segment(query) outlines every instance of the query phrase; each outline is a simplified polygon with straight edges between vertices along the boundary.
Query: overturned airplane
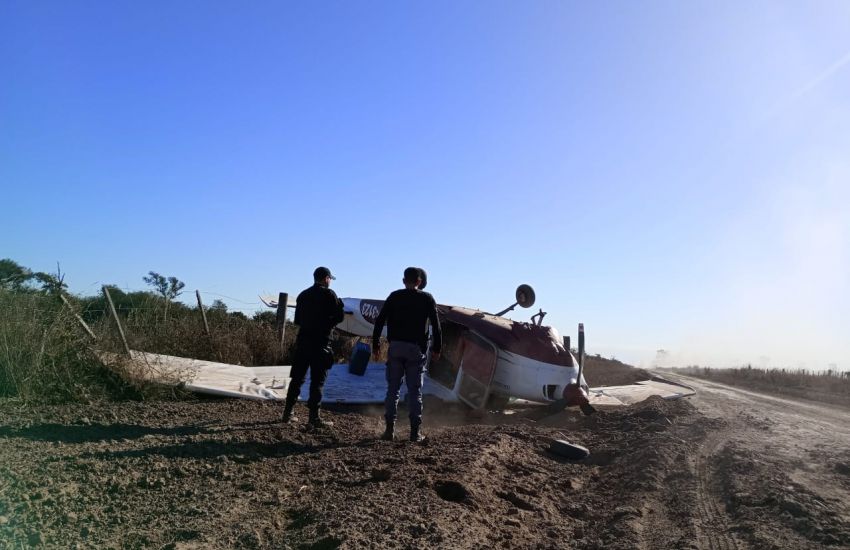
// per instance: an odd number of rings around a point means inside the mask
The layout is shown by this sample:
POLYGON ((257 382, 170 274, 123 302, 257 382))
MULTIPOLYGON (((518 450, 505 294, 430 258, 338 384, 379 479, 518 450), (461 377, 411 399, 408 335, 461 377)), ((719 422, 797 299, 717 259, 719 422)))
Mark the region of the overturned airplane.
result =
MULTIPOLYGON (((495 314, 462 307, 438 305, 443 337, 443 352, 440 359, 428 367, 422 393, 447 402, 460 402, 473 409, 502 409, 515 400, 548 404, 556 409, 575 405, 589 414, 595 405, 625 405, 641 401, 654 394, 670 400, 694 394, 691 388, 658 378, 622 386, 589 388, 584 379, 584 328, 579 324, 578 346, 575 356, 570 349, 569 338, 561 338, 555 329, 541 324, 545 313, 541 310, 528 322, 510 320, 502 316, 517 306, 530 307, 535 302, 534 290, 528 285, 519 285, 513 305, 495 314)), ((268 400, 283 400, 290 380, 290 366, 246 367, 133 351, 129 364, 151 381, 165 383, 179 383, 188 390, 215 395, 268 400)), ((367 404, 383 402, 386 390, 385 364, 370 363, 363 369, 351 369, 345 364, 336 365, 329 371, 323 395, 323 403, 367 404)), ((338 330, 354 336, 369 337, 384 301, 343 297, 345 319, 336 326, 338 330)), ((306 400, 309 384, 304 383, 301 398, 306 400)), ((269 307, 278 307, 273 300, 263 299, 269 307)))

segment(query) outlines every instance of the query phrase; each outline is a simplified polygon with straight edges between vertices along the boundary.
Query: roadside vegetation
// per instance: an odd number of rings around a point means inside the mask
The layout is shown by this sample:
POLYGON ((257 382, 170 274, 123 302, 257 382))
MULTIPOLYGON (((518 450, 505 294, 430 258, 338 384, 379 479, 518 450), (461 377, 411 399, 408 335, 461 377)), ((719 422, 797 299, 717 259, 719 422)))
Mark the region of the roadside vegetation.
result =
POLYGON ((17 397, 27 401, 88 400, 124 391, 101 365, 84 332, 73 327, 74 320, 71 314, 62 308, 62 304, 48 296, 38 294, 0 290, 0 397, 17 397))
MULTIPOLYGON (((78 296, 68 294, 59 268, 55 274, 35 273, 11 260, 0 260, 0 397, 16 398, 26 402, 88 401, 106 398, 128 398, 166 397, 179 391, 129 383, 103 364, 99 354, 103 352, 122 353, 123 345, 104 295, 78 296), (96 339, 90 338, 74 315, 78 313, 95 334, 96 339)), ((210 333, 206 333, 200 309, 176 301, 185 285, 175 277, 164 277, 153 271, 141 278, 152 287, 151 291, 126 292, 111 286, 109 291, 131 349, 247 366, 289 364, 298 327, 287 323, 282 346, 274 311, 260 311, 249 317, 238 311, 230 311, 219 299, 205 307, 210 333)), ((353 339, 341 337, 332 344, 338 360, 350 357, 353 339)))
POLYGON ((706 367, 692 366, 681 368, 673 368, 672 371, 683 374, 742 388, 788 397, 802 398, 834 404, 850 406, 850 372, 840 372, 832 370, 816 372, 799 369, 768 369, 754 368, 749 365, 741 368, 726 368, 722 369, 706 367))
MULTIPOLYGON (((77 296, 67 293, 63 275, 58 267, 55 274, 35 273, 11 260, 0 260, 0 398, 17 398, 27 402, 88 401, 107 398, 165 398, 183 394, 178 390, 129 381, 139 377, 119 376, 122 367, 120 359, 106 368, 101 358, 104 351, 120 358, 124 349, 105 295, 77 296), (75 315, 79 316, 93 331, 95 340, 88 335, 75 315)), ((250 317, 239 311, 230 311, 219 299, 204 307, 209 327, 207 335, 200 308, 177 301, 186 285, 177 278, 151 271, 141 278, 152 290, 127 292, 111 285, 109 291, 130 348, 134 350, 247 366, 291 364, 297 327, 287 322, 282 345, 275 312, 268 310, 257 312, 250 317)), ((648 373, 617 361, 596 356, 587 356, 585 375, 590 385, 619 385, 649 378, 648 373)), ((339 334, 332 344, 337 363, 349 361, 356 339, 339 334)))

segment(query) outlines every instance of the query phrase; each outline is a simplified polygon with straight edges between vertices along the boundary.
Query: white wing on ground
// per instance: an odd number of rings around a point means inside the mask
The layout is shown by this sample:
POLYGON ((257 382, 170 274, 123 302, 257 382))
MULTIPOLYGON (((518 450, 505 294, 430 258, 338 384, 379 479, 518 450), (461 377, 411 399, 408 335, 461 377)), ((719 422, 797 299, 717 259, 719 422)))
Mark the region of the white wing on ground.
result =
POLYGON ((137 351, 133 351, 130 360, 115 354, 101 354, 105 363, 122 365, 119 371, 122 375, 155 383, 174 386, 181 385, 191 391, 208 394, 232 397, 265 400, 284 400, 289 380, 291 366, 248 367, 137 351))
MULTIPOLYGON (((133 351, 131 360, 123 362, 122 375, 166 385, 181 385, 190 391, 221 396, 265 400, 284 400, 290 379, 291 366, 248 367, 137 351, 133 351)), ((323 403, 369 404, 383 403, 386 391, 385 364, 370 362, 363 376, 351 374, 346 364, 334 365, 329 372, 323 394, 323 403)), ((592 405, 607 405, 620 406, 636 403, 655 395, 670 400, 695 394, 694 389, 656 377, 652 380, 638 382, 631 385, 589 388, 589 400, 592 405)), ((432 395, 448 402, 458 401, 456 395, 450 390, 426 377, 423 388, 423 395, 432 395)), ((309 373, 300 391, 299 400, 307 400, 309 393, 309 373)), ((120 363, 119 356, 112 354, 102 354, 106 364, 120 363)), ((401 398, 406 396, 406 387, 402 385, 401 398)))
MULTIPOLYGON (((284 400, 290 379, 291 366, 274 366, 248 367, 137 351, 133 351, 130 361, 125 360, 121 374, 155 383, 174 386, 181 385, 188 390, 200 393, 232 397, 265 400, 284 400)), ((345 364, 334 365, 328 374, 323 393, 323 403, 339 403, 358 404, 383 403, 386 391, 385 364, 370 362, 363 376, 351 374, 345 364)), ((426 377, 422 392, 426 395, 434 395, 446 401, 456 401, 451 391, 435 383, 426 377)), ((306 401, 309 395, 309 373, 300 391, 299 399, 306 401)), ((102 354, 107 365, 121 362, 120 356, 113 354, 102 354)), ((407 393, 403 385, 401 395, 402 399, 407 393)))
POLYGON ((694 395, 695 391, 690 387, 670 382, 660 378, 655 378, 651 380, 637 382, 629 385, 591 388, 589 394, 590 405, 598 406, 610 405, 615 406, 630 405, 644 400, 652 396, 659 396, 665 399, 674 399, 694 395))

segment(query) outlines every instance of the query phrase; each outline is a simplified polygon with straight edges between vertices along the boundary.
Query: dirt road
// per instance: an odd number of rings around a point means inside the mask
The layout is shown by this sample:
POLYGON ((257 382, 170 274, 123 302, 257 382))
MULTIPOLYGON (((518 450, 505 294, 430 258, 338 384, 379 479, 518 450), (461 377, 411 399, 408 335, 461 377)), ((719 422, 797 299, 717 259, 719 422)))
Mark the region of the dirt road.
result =
POLYGON ((383 423, 378 408, 334 410, 326 415, 336 422, 333 432, 318 433, 279 423, 280 407, 262 403, 211 399, 145 403, 125 402, 33 408, 0 401, 0 548, 495 548, 850 548, 850 450, 845 411, 763 397, 691 380, 699 392, 694 399, 666 402, 659 399, 586 417, 572 410, 546 417, 538 407, 471 419, 458 409, 430 404, 426 409, 427 445, 377 441, 383 423), (591 457, 578 463, 561 459, 546 452, 551 438, 566 438, 591 448, 591 457))
POLYGON ((708 434, 693 456, 700 500, 697 526, 700 546, 707 548, 806 548, 832 545, 850 547, 850 410, 814 402, 784 399, 686 377, 676 377, 698 390, 691 401, 704 416, 719 421, 717 429, 708 434))

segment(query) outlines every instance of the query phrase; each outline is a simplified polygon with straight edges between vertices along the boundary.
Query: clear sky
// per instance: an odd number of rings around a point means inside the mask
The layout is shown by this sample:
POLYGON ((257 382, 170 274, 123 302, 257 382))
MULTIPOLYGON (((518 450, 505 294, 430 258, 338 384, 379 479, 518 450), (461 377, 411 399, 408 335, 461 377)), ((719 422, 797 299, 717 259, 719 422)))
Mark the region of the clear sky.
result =
POLYGON ((72 292, 91 294, 104 282, 139 290, 149 269, 181 278, 188 288, 229 296, 230 307, 252 309, 257 293, 298 292, 310 283, 313 267, 327 264, 339 277, 333 286, 341 296, 383 297, 399 285, 404 266, 421 265, 429 271, 429 288, 439 302, 497 310, 510 304, 517 283, 532 283, 547 321, 568 335, 585 322, 590 351, 648 365, 661 347, 678 363, 850 368, 850 20, 850 3, 844 1, 448 2, 85 2, 0 1, 0 255, 45 272, 60 262, 72 292))

